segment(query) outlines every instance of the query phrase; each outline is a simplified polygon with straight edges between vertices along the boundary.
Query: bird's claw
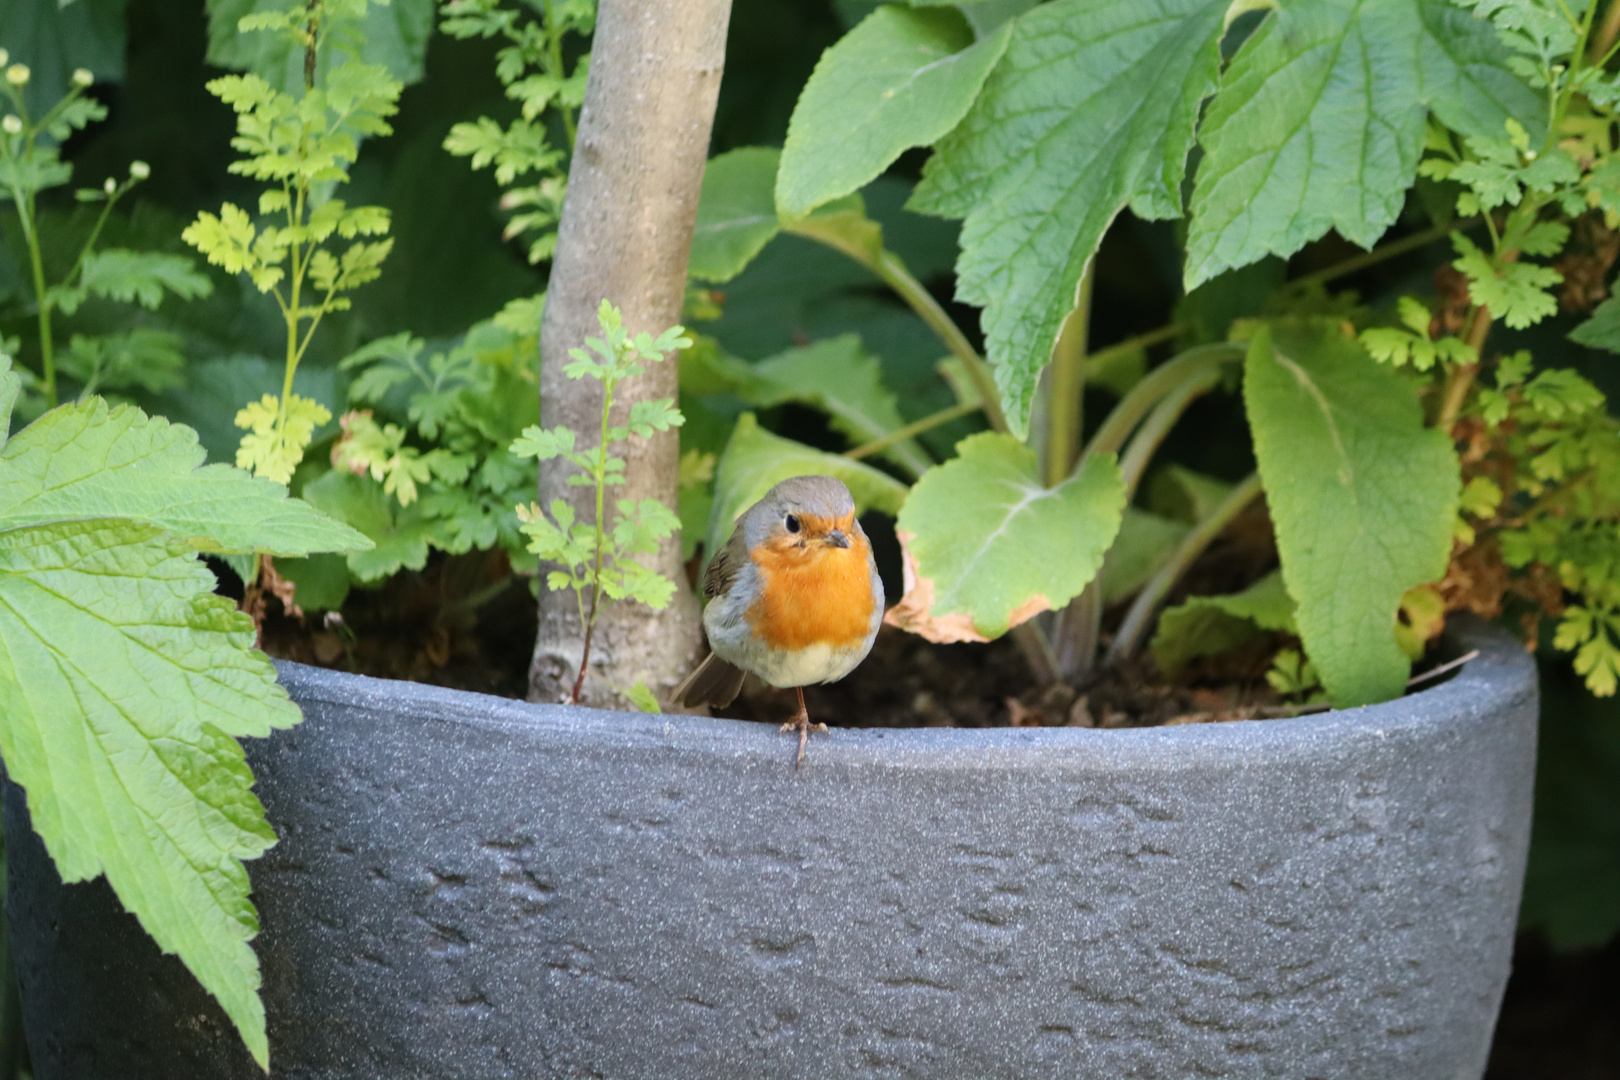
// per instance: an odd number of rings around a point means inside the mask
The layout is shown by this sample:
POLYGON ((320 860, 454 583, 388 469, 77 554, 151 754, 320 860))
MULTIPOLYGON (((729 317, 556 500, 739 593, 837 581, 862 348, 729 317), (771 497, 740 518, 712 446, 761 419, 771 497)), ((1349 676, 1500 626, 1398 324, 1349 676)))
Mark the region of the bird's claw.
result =
POLYGON ((826 723, 810 721, 807 714, 802 712, 783 724, 779 730, 780 735, 796 731, 800 738, 795 766, 796 770, 801 766, 805 756, 807 742, 809 734, 813 730, 830 736, 830 731, 826 723))

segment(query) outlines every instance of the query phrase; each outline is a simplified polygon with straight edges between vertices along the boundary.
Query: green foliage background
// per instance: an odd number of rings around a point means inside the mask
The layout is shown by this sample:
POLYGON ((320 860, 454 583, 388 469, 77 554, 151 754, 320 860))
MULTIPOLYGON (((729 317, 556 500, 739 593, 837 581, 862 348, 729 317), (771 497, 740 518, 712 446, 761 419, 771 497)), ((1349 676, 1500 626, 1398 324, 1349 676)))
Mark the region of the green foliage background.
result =
MULTIPOLYGON (((1259 315, 1278 284, 1334 265, 1357 251, 1336 236, 1311 242, 1333 222, 1358 243, 1377 239, 1369 220, 1414 234, 1454 192, 1445 176, 1427 176, 1405 202, 1392 195, 1424 151, 1424 105, 1461 133, 1496 137, 1519 92, 1466 48, 1430 57, 1427 70, 1451 73, 1426 85, 1359 84, 1366 114, 1398 119, 1341 172, 1300 173, 1295 142, 1271 144, 1237 122, 1186 159, 1220 56, 1217 31, 1227 5, 1206 0, 1125 0, 1093 7, 1149 28, 1114 70, 1042 51, 1036 30, 1076 1, 1056 0, 1019 27, 996 32, 997 20, 1035 6, 1006 0, 949 8, 890 9, 871 25, 866 0, 738 0, 710 157, 734 151, 737 213, 762 200, 827 219, 856 205, 827 200, 867 178, 857 204, 915 278, 994 361, 1022 429, 1041 363, 1096 242, 1091 342, 1105 344, 1158 328, 1173 311, 1186 344, 1223 339, 1232 316, 1259 315), (939 68, 927 91, 966 117, 956 130, 903 96, 894 104, 896 136, 865 146, 830 179, 773 188, 778 146, 787 162, 814 132, 789 128, 796 101, 826 49, 858 25, 864 30, 841 45, 855 55, 885 35, 936 58, 966 47, 977 52, 939 68), (1048 133, 1010 130, 998 117, 1056 104, 1078 110, 1079 121, 1059 132, 1069 187, 1027 195, 1020 163, 1048 133), (1180 76, 1155 88, 1178 122, 1137 125, 1107 141, 1087 121, 1135 104, 1142 66, 1162 67, 1180 76), (1290 198, 1299 212, 1249 227, 1247 208, 1290 198), (1032 209, 1066 222, 1083 240, 1028 226, 1032 209), (1343 192, 1338 205, 1304 204, 1306 183, 1343 192), (1096 97, 1076 102, 1075 64, 1084 67, 1096 97), (1201 224, 1165 220, 1189 200, 1201 224), (945 138, 932 164, 912 147, 945 138), (1383 197, 1371 213, 1357 198, 1383 197)), ((321 323, 293 388, 339 416, 346 406, 375 408, 379 426, 426 444, 455 429, 458 452, 495 465, 479 476, 480 511, 458 503, 437 516, 430 482, 413 508, 359 477, 333 471, 309 485, 308 496, 379 539, 377 550, 353 554, 329 592, 335 606, 349 585, 424 564, 432 542, 447 552, 497 544, 522 559, 516 523, 501 516, 529 481, 498 459, 502 448, 533 416, 523 411, 475 424, 479 402, 522 399, 528 302, 545 289, 545 263, 531 263, 526 242, 503 240, 502 186, 442 148, 453 126, 485 117, 509 125, 521 112, 494 75, 499 40, 459 40, 438 32, 431 0, 395 0, 371 12, 365 55, 407 83, 390 137, 365 141, 342 198, 390 210, 394 248, 382 275, 321 323), (341 361, 395 334, 421 355, 468 366, 425 425, 397 386, 357 383, 387 360, 341 361)), ((725 295, 682 371, 683 449, 720 481, 711 513, 705 492, 682 510, 689 545, 707 524, 711 550, 732 507, 748 505, 793 455, 848 478, 864 508, 898 511, 910 482, 984 424, 964 416, 854 464, 831 454, 964 401, 960 386, 940 376, 941 342, 887 287, 878 269, 817 243, 796 225, 765 224, 740 256, 696 266, 725 295), (838 365, 838 396, 802 378, 807 362, 838 365)), ((53 100, 78 65, 92 69, 110 120, 76 136, 64 150, 83 185, 123 175, 131 158, 151 162, 154 174, 105 234, 104 244, 183 254, 183 225, 225 201, 252 206, 255 186, 230 174, 232 114, 202 87, 229 62, 287 69, 295 58, 254 53, 227 32, 238 15, 274 5, 212 0, 212 27, 193 6, 161 0, 0 0, 1 43, 34 66, 33 100, 53 100)), ((1560 661, 1549 660, 1551 693, 1525 920, 1564 946, 1594 945, 1620 930, 1620 766, 1617 706, 1569 691, 1560 661)), ((135 314, 133 327, 179 335, 186 365, 183 385, 126 392, 137 405, 196 428, 210 461, 231 462, 240 433, 230 419, 244 402, 280 390, 284 326, 273 304, 243 279, 211 268, 212 296, 135 314)), ((1352 39, 1368 49, 1438 48, 1437 28, 1470 18, 1442 0, 1386 0, 1381 3, 1300 5, 1265 24, 1206 124, 1253 109, 1305 108, 1322 80, 1351 75, 1329 49, 1292 56, 1277 42, 1352 39)), ((1229 485, 1256 469, 1241 399, 1213 394, 1166 438, 1165 455, 1229 485)), ((1350 305, 1313 293, 1296 306, 1338 316, 1392 309, 1456 254, 1441 239, 1342 281, 1361 294, 1350 305)), ((1496 329, 1492 348, 1557 356, 1620 402, 1620 363, 1565 340, 1578 318, 1561 315, 1528 329, 1496 329)), ((65 270, 92 220, 68 195, 46 204, 47 263, 65 270)), ((1156 515, 1132 506, 1120 527, 1168 549, 1204 512, 1156 515)), ((26 256, 0 210, 0 309, 27 294, 26 256)), ((94 298, 61 319, 60 339, 124 325, 125 314, 94 298)), ((1040 587, 977 602, 990 631, 1040 587)), ((1119 395, 1100 373, 1085 402, 1089 431, 1119 395)), ((309 457, 322 463, 341 432, 336 418, 316 433, 309 457)), ((898 553, 877 536, 890 595, 900 596, 898 553)), ((1398 686, 1405 665, 1391 653, 1374 692, 1398 686)), ((0 320, 0 335, 31 342, 29 319, 0 320)), ((287 573, 317 597, 315 569, 293 565, 287 573)), ((1332 141, 1346 132, 1300 128, 1296 140, 1332 141)), ((1018 459, 1015 481, 1039 486, 1034 463, 1018 459)), ((981 457, 1006 464, 1008 447, 979 442, 981 457)), ((1413 526, 1432 547, 1441 525, 1413 526)))

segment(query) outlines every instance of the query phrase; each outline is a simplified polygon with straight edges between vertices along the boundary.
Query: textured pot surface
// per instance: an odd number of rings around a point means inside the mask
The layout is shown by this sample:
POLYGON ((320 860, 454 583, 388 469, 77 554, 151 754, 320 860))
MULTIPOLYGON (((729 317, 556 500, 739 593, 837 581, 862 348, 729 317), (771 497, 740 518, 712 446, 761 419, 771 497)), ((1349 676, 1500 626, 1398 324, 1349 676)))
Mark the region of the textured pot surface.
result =
MULTIPOLYGON (((1191 1076, 1476 1079, 1482 1072, 1509 960, 1528 837, 1537 707, 1533 663, 1508 636, 1472 628, 1458 642, 1484 651, 1447 684, 1383 706, 1302 718, 1151 729, 833 730, 794 772, 792 742, 769 725, 540 706, 286 665, 281 676, 308 719, 249 750, 262 798, 283 841, 251 868, 259 912, 274 1076, 293 1078, 541 1077, 708 1078, 1191 1076)), ((14 789, 6 798, 11 903, 31 1048, 40 1080, 165 1080, 258 1076, 214 1007, 171 957, 160 958, 101 882, 64 888, 56 883, 14 789)))

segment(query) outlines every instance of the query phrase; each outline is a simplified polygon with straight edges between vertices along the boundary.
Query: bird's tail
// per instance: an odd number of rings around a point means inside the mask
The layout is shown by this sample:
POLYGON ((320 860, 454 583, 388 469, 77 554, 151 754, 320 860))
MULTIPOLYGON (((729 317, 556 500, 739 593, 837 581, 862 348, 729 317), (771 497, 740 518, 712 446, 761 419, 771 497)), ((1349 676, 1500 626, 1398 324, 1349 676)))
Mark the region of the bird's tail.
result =
POLYGON ((672 698, 675 704, 688 706, 709 705, 720 707, 728 706, 739 695, 746 672, 712 653, 673 691, 672 698))

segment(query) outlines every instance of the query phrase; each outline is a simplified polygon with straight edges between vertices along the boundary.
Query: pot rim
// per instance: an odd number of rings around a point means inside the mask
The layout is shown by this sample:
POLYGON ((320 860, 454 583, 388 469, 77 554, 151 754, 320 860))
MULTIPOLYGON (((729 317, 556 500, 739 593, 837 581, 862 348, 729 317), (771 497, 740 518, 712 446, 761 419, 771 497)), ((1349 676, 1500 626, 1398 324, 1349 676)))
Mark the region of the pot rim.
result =
MULTIPOLYGON (((1479 619, 1458 617, 1446 634, 1454 655, 1478 648, 1480 654, 1433 687, 1383 703, 1294 717, 1120 729, 1068 727, 904 728, 835 727, 831 737, 813 735, 803 771, 809 775, 831 765, 946 769, 984 769, 991 753, 997 768, 1075 766, 1090 771, 1115 764, 1139 767, 1147 757, 1161 764, 1224 757, 1270 763, 1319 753, 1328 745, 1418 736, 1465 725, 1503 707, 1503 699, 1533 697, 1537 692, 1535 660, 1511 634, 1479 619)), ((275 659, 280 683, 302 702, 396 713, 415 712, 425 720, 474 725, 559 749, 566 747, 679 751, 779 766, 792 757, 775 723, 691 715, 625 712, 562 704, 536 703, 421 683, 360 675, 275 659)))

